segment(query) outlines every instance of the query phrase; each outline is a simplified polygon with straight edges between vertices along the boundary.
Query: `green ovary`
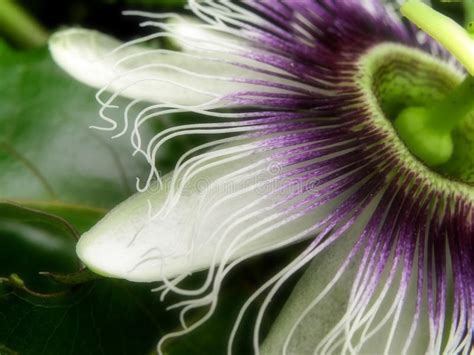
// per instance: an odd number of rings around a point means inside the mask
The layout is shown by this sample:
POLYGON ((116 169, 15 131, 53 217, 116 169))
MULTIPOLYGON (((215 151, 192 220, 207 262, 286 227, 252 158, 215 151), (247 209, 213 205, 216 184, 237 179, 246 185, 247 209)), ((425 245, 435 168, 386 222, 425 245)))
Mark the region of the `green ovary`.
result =
POLYGON ((454 143, 452 137, 451 132, 446 132, 438 129, 432 125, 432 118, 430 110, 425 107, 408 107, 400 113, 400 114, 393 123, 400 137, 408 147, 411 152, 429 166, 433 167, 441 165, 449 161, 452 156, 454 143))
POLYGON ((416 158, 432 170, 451 179, 474 185, 474 112, 470 112, 471 104, 462 105, 467 101, 458 88, 466 87, 467 80, 463 81, 462 75, 446 65, 419 51, 393 45, 389 45, 371 51, 362 63, 362 81, 365 88, 373 98, 372 107, 382 111, 384 118, 391 122, 400 139, 412 154, 416 158), (454 102, 452 93, 456 93, 454 102))

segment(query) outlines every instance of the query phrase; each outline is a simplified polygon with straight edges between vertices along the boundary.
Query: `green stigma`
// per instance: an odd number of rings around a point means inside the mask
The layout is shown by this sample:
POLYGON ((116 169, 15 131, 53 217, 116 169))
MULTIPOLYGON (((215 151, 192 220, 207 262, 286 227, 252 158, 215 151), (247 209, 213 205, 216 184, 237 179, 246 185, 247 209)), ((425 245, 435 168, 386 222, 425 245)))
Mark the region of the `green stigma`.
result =
POLYGON ((463 64, 470 73, 462 83, 448 94, 444 99, 425 106, 409 106, 399 113, 394 122, 395 127, 400 137, 411 152, 428 166, 437 166, 447 163, 453 155, 454 146, 452 133, 454 129, 467 119, 474 110, 474 54, 474 27, 471 22, 466 31, 451 19, 437 12, 418 0, 409 0, 402 7, 402 13, 422 29, 440 42, 463 64))

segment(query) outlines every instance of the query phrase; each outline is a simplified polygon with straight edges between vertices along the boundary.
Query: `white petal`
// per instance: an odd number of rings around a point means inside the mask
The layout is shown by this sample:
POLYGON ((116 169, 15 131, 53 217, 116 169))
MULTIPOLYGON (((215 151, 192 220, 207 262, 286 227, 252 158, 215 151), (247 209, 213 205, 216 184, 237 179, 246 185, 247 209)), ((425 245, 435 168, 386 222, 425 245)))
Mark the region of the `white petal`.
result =
MULTIPOLYGON (((218 53, 214 55, 195 53, 185 53, 156 49, 131 43, 124 45, 107 35, 94 31, 82 29, 71 29, 55 33, 50 40, 50 50, 55 61, 70 75, 88 85, 116 93, 122 96, 145 101, 189 106, 200 105, 220 100, 229 94, 246 91, 273 92, 288 92, 288 90, 278 89, 267 85, 246 83, 241 81, 250 80, 264 80, 271 83, 277 82, 300 86, 291 80, 277 78, 272 75, 260 73, 224 62, 233 56, 218 53)), ((240 62, 252 65, 256 68, 261 68, 263 64, 241 58, 240 62)), ((178 31, 184 31, 181 26, 178 31)))
POLYGON ((220 164, 224 159, 212 160, 220 166, 209 167, 185 184, 176 204, 156 214, 168 197, 168 203, 172 201, 169 189, 171 176, 165 177, 163 185, 167 187, 157 192, 149 191, 137 194, 117 207, 87 233, 83 235, 77 247, 78 256, 86 265, 100 274, 135 281, 155 281, 189 273, 234 260, 239 257, 262 252, 278 247, 301 240, 315 233, 314 224, 335 205, 328 204, 307 214, 297 217, 296 210, 286 211, 281 204, 290 193, 294 191, 295 186, 275 192, 279 189, 273 182, 279 171, 267 162, 262 154, 252 153, 244 158, 220 164), (153 219, 149 218, 148 202, 152 204, 153 219), (270 181, 271 185, 261 185, 270 181))
MULTIPOLYGON (((229 33, 220 32, 212 29, 211 25, 205 24, 191 17, 183 16, 176 17, 167 22, 166 27, 173 35, 170 39, 174 45, 184 51, 196 52, 205 51, 222 51, 226 48, 233 49, 243 49, 247 48, 251 45, 243 39, 229 33)), ((221 57, 224 58, 232 58, 232 56, 227 53, 223 53, 221 57)))
MULTIPOLYGON (((404 300, 397 297, 400 287, 398 277, 390 286, 382 298, 382 288, 387 284, 388 273, 386 269, 380 282, 378 290, 371 301, 369 309, 365 309, 363 316, 372 315, 374 319, 366 334, 371 336, 362 340, 361 333, 367 323, 363 323, 357 331, 348 337, 348 332, 354 324, 354 315, 348 310, 352 306, 357 306, 351 292, 359 267, 360 257, 353 260, 343 273, 338 270, 346 260, 357 238, 359 238, 358 230, 351 230, 347 238, 340 240, 316 258, 308 268, 280 313, 262 347, 261 355, 280 354, 347 354, 351 353, 348 349, 343 350, 343 345, 350 343, 356 349, 352 353, 358 354, 425 354, 429 348, 429 330, 426 298, 424 301, 412 340, 407 343, 415 312, 415 304, 417 297, 417 277, 413 277, 404 300), (399 317, 395 317, 397 304, 401 305, 399 317), (323 339, 328 346, 321 347, 323 339), (380 323, 380 329, 374 331, 380 323), (395 329, 391 335, 392 325, 395 329), (327 338, 331 334, 331 341, 327 338)), ((367 286, 362 285, 361 290, 367 290, 367 286)))
POLYGON ((336 272, 344 261, 353 246, 355 234, 343 239, 316 257, 296 286, 272 327, 270 332, 263 344, 261 350, 262 355, 282 354, 289 337, 291 338, 286 354, 313 354, 314 350, 320 341, 327 335, 346 312, 351 288, 357 268, 354 264, 344 273, 341 279, 321 300, 303 320, 298 320, 306 309, 324 290, 333 281, 336 272), (292 327, 299 322, 297 330, 292 333, 292 327))
POLYGON ((104 35, 99 32, 91 30, 73 28, 71 29, 60 31, 52 35, 49 41, 49 47, 52 57, 58 65, 76 79, 84 83, 93 87, 102 87, 111 81, 115 74, 107 64, 111 64, 110 62, 103 60, 110 51, 120 45, 120 42, 111 37, 104 35))

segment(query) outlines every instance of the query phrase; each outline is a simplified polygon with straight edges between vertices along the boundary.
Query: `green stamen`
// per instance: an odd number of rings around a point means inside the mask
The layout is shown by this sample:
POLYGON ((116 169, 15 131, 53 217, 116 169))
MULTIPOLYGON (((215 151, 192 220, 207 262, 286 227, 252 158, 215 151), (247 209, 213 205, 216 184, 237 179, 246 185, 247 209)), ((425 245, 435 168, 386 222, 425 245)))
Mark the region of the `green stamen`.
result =
POLYGON ((463 64, 470 73, 461 85, 454 89, 444 100, 425 107, 415 106, 406 108, 399 114, 394 123, 399 135, 411 152, 429 166, 437 166, 448 162, 452 156, 454 147, 452 135, 454 128, 467 118, 474 109, 474 77, 470 75, 474 74, 474 39, 468 25, 468 30, 464 29, 451 19, 437 12, 418 0, 408 0, 402 7, 402 13, 443 45, 463 64))
POLYGON ((458 124, 467 118, 474 109, 474 77, 469 76, 442 101, 434 104, 429 107, 409 107, 405 109, 399 114, 394 123, 398 133, 413 154, 423 161, 429 166, 436 166, 447 162, 451 158, 453 151, 453 141, 451 133, 458 124))

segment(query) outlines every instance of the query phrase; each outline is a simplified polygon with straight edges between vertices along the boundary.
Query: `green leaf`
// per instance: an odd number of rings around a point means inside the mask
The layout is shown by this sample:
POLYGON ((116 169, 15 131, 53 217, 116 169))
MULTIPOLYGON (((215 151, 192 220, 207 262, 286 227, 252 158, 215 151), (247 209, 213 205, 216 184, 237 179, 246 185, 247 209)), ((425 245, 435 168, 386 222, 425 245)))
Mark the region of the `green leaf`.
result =
MULTIPOLYGON (((72 80, 53 64, 46 49, 35 52, 14 52, 0 45, 0 159, 0 344, 21 354, 145 354, 152 350, 164 328, 170 328, 170 323, 164 316, 158 297, 150 292, 151 285, 135 285, 113 280, 95 280, 84 272, 77 273, 81 267, 75 255, 76 238, 103 217, 107 210, 130 195, 134 191, 135 177, 148 174, 147 165, 131 156, 132 148, 127 138, 111 141, 109 134, 89 129, 89 125, 98 125, 98 105, 94 100, 95 91, 72 80)), ((160 127, 147 127, 144 134, 151 134, 160 127)))
POLYGON ((0 354, 5 355, 18 355, 18 353, 1 344, 0 345, 0 354))
POLYGON ((72 290, 67 295, 50 299, 43 299, 16 292, 12 293, 5 290, 0 300, 2 319, 0 326, 1 341, 13 348, 22 355, 59 355, 68 354, 72 355, 147 354, 156 346, 156 337, 163 332, 162 324, 167 324, 163 321, 164 315, 163 308, 156 296, 151 293, 148 285, 132 285, 123 281, 100 280, 72 290))
MULTIPOLYGON (((38 291, 49 292, 59 291, 57 285, 46 278, 38 275, 38 271, 61 272, 73 272, 79 269, 80 265, 75 255, 75 244, 79 235, 76 227, 62 217, 42 211, 7 202, 0 202, 0 276, 5 278, 12 274, 18 274, 27 286, 38 291)), ((95 219, 88 223, 95 223, 95 219)))
MULTIPOLYGON (((6 276, 14 272, 21 275, 20 284, 24 282, 28 288, 45 294, 44 298, 37 296, 6 283, 0 286, 0 342, 22 354, 101 354, 146 354, 154 347, 160 334, 175 325, 175 317, 171 322, 164 316, 164 307, 160 304, 158 296, 150 292, 151 285, 140 285, 114 280, 98 280, 77 285, 67 280, 61 280, 59 275, 54 274, 50 277, 38 275, 38 271, 63 272, 73 272, 79 268, 74 254, 75 236, 74 227, 61 217, 32 209, 27 209, 13 204, 3 203, 0 207, 0 244, 2 248, 0 255, 1 275, 6 276), (54 297, 45 297, 51 292, 62 292, 54 297)), ((79 277, 75 272, 68 277, 79 277)))
POLYGON ((128 196, 134 188, 134 177, 143 173, 144 162, 131 157, 132 149, 127 137, 112 141, 109 134, 89 129, 90 125, 100 124, 98 116, 98 106, 94 98, 95 90, 87 88, 73 81, 56 67, 45 50, 25 54, 13 52, 3 48, 0 63, 0 89, 2 93, 0 109, 0 189, 0 197, 7 198, 35 200, 59 200, 65 203, 81 204, 109 208, 128 196))

